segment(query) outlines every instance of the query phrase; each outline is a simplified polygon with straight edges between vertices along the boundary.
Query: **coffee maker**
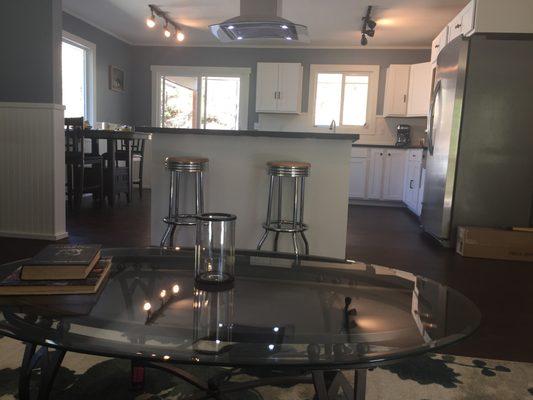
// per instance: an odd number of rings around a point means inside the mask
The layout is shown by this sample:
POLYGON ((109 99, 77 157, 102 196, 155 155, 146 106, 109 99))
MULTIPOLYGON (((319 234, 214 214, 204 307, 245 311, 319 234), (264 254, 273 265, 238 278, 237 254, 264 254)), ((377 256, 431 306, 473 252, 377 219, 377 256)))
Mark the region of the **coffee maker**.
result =
POLYGON ((397 131, 397 140, 395 145, 398 147, 404 147, 409 145, 411 140, 410 137, 410 133, 411 129, 410 125, 403 124, 399 124, 396 129, 397 131))

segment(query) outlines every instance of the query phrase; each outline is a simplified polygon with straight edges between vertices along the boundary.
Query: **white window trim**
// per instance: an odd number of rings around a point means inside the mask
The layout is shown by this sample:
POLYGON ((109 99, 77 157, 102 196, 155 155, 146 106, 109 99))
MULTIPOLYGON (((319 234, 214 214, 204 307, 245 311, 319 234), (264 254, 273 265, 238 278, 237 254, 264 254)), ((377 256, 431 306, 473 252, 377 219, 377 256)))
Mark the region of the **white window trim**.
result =
MULTIPOLYGON (((353 133, 355 129, 357 134, 374 134, 375 130, 379 84, 379 79, 380 65, 356 65, 312 64, 310 67, 310 90, 308 108, 311 118, 311 122, 314 126, 315 116, 315 107, 317 88, 317 77, 318 73, 369 73, 368 101, 367 106, 367 124, 364 126, 344 126, 339 123, 342 121, 337 121, 337 126, 336 131, 340 133, 353 133)), ((325 128, 323 127, 315 127, 318 128, 325 128)))
POLYGON ((161 106, 161 88, 160 81, 163 76, 177 76, 198 77, 202 76, 223 77, 241 77, 240 84, 239 113, 239 129, 244 130, 248 129, 248 105, 251 68, 235 68, 219 67, 169 66, 151 65, 152 77, 152 99, 151 103, 152 111, 152 126, 161 126, 161 120, 159 111, 161 106))
POLYGON ((97 119, 96 90, 96 44, 66 31, 62 31, 62 40, 79 47, 85 48, 87 52, 86 68, 87 78, 86 88, 87 94, 87 101, 86 108, 87 119, 91 126, 95 126, 97 119))

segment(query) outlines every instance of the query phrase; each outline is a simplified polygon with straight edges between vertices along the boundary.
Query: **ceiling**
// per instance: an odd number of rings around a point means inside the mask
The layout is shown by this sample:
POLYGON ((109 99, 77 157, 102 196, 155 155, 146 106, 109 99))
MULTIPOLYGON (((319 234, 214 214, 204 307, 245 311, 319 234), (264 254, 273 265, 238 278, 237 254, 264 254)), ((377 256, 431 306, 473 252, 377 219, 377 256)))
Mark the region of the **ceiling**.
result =
MULTIPOLYGON (((373 17, 378 22, 375 37, 369 39, 369 47, 429 47, 432 40, 469 0, 284 0, 282 4, 282 17, 308 26, 311 40, 307 47, 359 47, 361 20, 368 5, 374 6, 373 17)), ((174 41, 163 37, 161 28, 148 29, 144 22, 149 13, 148 5, 151 1, 129 0, 63 0, 63 7, 65 11, 132 44, 141 45, 204 46, 236 46, 219 43, 211 34, 207 26, 239 15, 239 0, 158 0, 155 4, 165 11, 182 26, 187 36, 185 43, 178 44, 174 41)), ((250 46, 254 43, 242 42, 243 46, 250 46)), ((285 42, 279 45, 288 46, 292 44, 285 42)))

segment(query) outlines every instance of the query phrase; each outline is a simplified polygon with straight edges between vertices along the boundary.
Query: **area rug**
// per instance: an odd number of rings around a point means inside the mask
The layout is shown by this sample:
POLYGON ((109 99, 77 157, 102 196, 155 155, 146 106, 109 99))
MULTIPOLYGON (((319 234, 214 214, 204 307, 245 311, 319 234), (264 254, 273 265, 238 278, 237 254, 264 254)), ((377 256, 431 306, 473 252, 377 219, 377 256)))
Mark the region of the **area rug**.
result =
MULTIPOLYGON (((516 400, 533 399, 533 364, 461 357, 439 354, 428 354, 390 366, 377 368, 368 373, 367 390, 367 400, 405 400, 516 400)), ((72 399, 131 399, 129 381, 130 366, 128 361, 70 353, 68 353, 56 379, 52 398, 61 400, 72 399)), ((6 338, 0 338, 0 400, 16 399, 18 374, 18 368, 22 359, 23 345, 19 342, 6 338)), ((194 392, 194 388, 180 380, 163 372, 148 370, 145 391, 135 398, 139 400, 174 399, 178 400, 194 392)), ((289 388, 271 387, 269 386, 232 394, 227 398, 247 400, 302 400, 313 399, 313 386, 300 384, 289 388)), ((207 376, 214 372, 214 368, 186 367, 193 372, 207 376)), ((353 382, 353 374, 347 373, 347 378, 353 382)))

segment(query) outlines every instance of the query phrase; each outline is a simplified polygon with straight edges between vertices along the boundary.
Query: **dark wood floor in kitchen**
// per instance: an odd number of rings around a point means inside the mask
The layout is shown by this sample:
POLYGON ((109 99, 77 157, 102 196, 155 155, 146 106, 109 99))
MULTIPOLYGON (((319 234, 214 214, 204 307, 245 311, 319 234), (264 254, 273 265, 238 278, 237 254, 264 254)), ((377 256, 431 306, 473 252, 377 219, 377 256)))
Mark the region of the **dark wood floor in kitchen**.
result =
MULTIPOLYGON (((533 263, 464 259, 452 251, 439 247, 430 239, 420 233, 417 220, 406 209, 366 206, 350 206, 347 242, 347 258, 399 268, 437 280, 459 290, 475 302, 482 311, 483 319, 481 328, 470 338, 445 350, 450 353, 478 357, 533 362, 533 263)), ((107 247, 134 246, 149 246, 150 191, 145 194, 141 200, 136 192, 131 206, 120 201, 114 208, 93 209, 88 199, 81 212, 68 215, 67 226, 70 236, 68 241, 74 243, 98 242, 107 247)), ((48 243, 44 241, 0 238, 0 263, 31 256, 48 243)))

